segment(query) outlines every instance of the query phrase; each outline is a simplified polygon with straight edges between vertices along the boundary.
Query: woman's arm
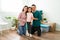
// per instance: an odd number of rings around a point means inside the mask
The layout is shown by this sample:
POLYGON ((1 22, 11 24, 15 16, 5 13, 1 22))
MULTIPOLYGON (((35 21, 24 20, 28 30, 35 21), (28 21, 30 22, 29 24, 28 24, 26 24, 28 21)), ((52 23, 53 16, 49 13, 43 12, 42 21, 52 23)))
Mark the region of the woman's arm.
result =
POLYGON ((22 14, 21 12, 18 16, 18 21, 19 19, 20 21, 22 14))

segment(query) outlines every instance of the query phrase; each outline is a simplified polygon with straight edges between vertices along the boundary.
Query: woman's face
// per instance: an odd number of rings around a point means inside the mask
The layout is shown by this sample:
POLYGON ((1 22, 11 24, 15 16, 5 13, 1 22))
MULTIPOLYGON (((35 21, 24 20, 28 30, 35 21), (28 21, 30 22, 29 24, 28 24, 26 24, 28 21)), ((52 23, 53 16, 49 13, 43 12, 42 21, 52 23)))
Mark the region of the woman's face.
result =
POLYGON ((26 12, 28 7, 24 7, 24 11, 26 12))
POLYGON ((33 10, 30 8, 28 8, 28 12, 31 12, 33 10))

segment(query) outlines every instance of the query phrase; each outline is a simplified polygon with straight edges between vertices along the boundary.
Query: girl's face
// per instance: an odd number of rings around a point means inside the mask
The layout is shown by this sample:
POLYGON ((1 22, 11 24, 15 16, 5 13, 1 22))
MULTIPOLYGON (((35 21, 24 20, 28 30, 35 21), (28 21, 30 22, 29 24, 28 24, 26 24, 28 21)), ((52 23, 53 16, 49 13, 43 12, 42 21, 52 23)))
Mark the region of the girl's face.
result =
POLYGON ((24 11, 26 12, 28 7, 24 7, 24 11))
POLYGON ((30 8, 28 8, 28 12, 31 12, 33 10, 30 8))

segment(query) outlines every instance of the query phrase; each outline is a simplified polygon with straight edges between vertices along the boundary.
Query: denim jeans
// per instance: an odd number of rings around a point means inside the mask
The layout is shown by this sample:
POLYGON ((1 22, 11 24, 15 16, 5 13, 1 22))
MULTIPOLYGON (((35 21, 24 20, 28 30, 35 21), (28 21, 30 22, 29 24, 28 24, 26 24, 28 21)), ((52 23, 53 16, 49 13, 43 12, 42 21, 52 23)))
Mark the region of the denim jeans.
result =
POLYGON ((17 31, 19 35, 26 35, 26 26, 24 25, 25 26, 20 26, 18 23, 18 30, 17 31))

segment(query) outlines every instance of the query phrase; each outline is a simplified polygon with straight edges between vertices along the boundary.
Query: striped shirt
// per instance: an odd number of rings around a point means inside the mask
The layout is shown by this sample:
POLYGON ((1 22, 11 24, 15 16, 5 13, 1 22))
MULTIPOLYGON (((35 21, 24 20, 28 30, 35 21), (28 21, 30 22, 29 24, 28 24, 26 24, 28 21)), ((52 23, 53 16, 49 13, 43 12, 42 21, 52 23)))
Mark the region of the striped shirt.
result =
POLYGON ((21 12, 18 17, 19 22, 21 26, 24 26, 26 22, 27 17, 26 16, 24 12, 21 12))

